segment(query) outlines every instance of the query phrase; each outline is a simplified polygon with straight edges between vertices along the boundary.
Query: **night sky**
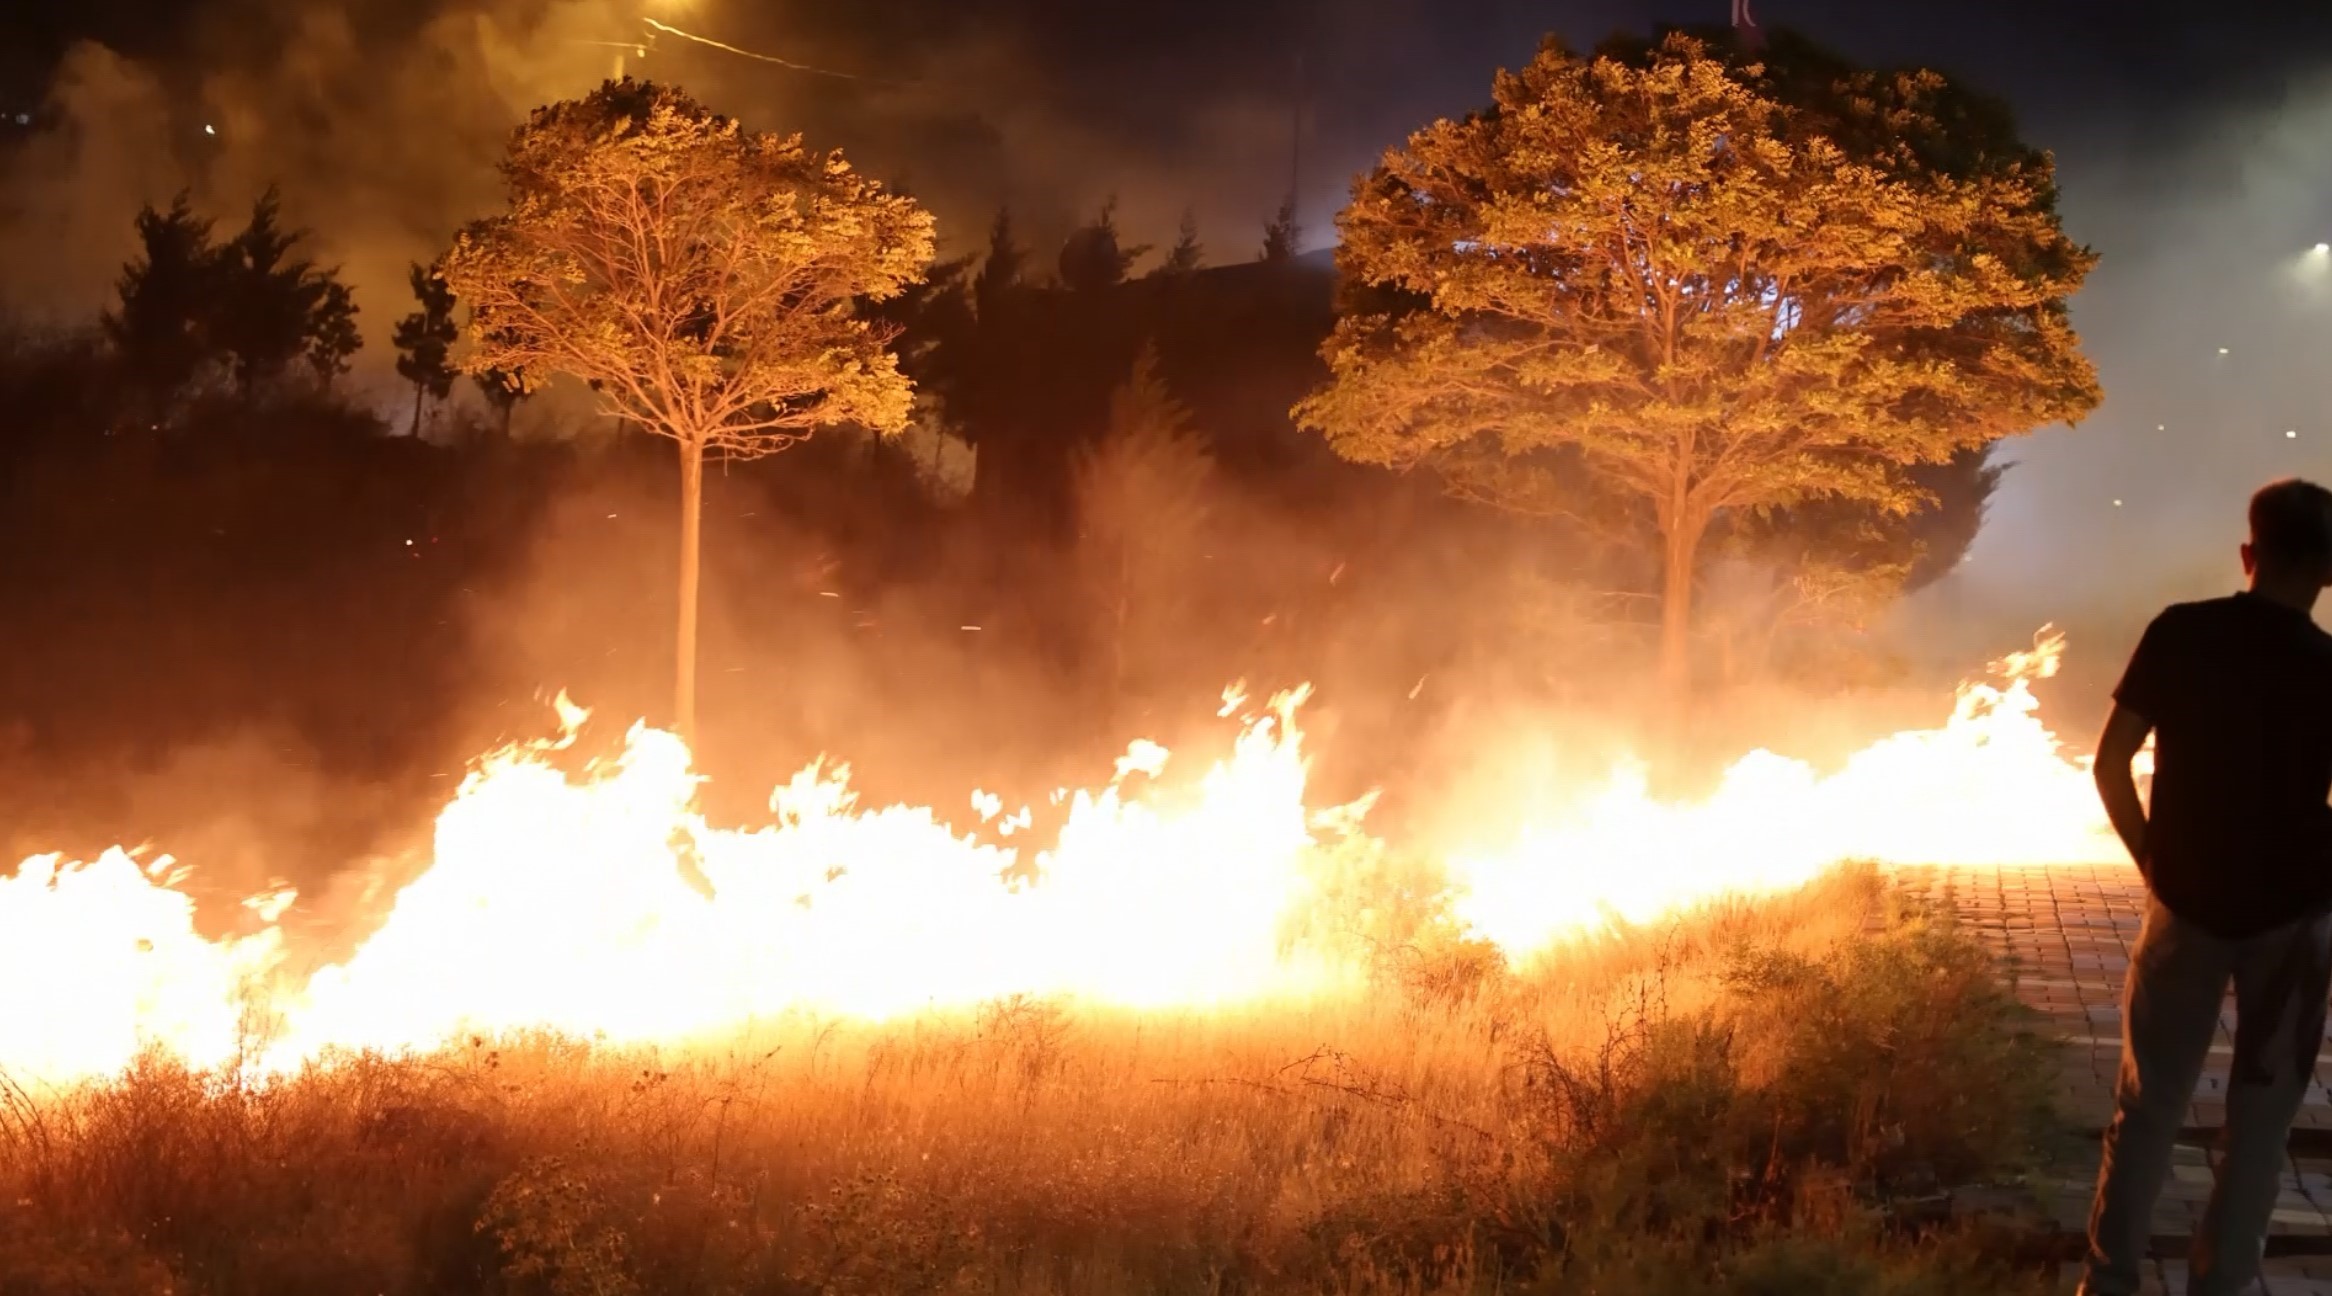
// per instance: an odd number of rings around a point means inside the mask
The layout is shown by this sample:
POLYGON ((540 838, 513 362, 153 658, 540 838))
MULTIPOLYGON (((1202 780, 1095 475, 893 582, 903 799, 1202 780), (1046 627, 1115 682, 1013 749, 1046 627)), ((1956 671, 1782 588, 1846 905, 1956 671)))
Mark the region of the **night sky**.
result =
MULTIPOLYGON (((1576 45, 1662 22, 1723 22, 1726 0, 1431 3, 1427 0, 1188 0, 1175 4, 952 0, 809 6, 730 0, 581 0, 438 5, 33 0, 1 19, 0 107, 34 115, 8 149, 0 296, 19 311, 92 314, 128 235, 127 211, 184 184, 225 210, 272 179, 365 291, 429 252, 490 197, 492 154, 523 109, 623 70, 676 80, 753 125, 798 128, 922 194, 940 213, 947 243, 967 247, 1004 202, 1042 236, 1116 198, 1132 235, 1164 243, 1187 208, 1218 259, 1245 259, 1295 169, 1311 244, 1322 246, 1350 175, 1419 124, 1484 102, 1493 69, 1522 61, 1550 29, 1576 45), (649 33, 642 16, 835 75, 807 73, 649 33)), ((2332 273, 2311 277, 2302 254, 2332 232, 2332 4, 2050 0, 1757 0, 1760 22, 1795 27, 1868 62, 1930 64, 2008 98, 2032 140, 2057 152, 2069 227, 2104 255, 2076 317, 2106 382, 2106 406, 2083 427, 2022 440, 1992 521, 1965 569, 1906 611, 1926 644, 1959 657, 2005 647, 2048 618, 2118 658, 2141 615, 2167 597, 2212 593, 2231 583, 2242 497, 2262 479, 2293 472, 2332 477, 2332 273)))

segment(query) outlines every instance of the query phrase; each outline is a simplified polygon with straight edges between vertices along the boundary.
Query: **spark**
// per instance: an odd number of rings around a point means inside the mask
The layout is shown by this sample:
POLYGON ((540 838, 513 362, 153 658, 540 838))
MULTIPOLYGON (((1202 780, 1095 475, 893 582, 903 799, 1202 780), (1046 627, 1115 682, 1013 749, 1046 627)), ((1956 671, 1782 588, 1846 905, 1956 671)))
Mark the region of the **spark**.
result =
POLYGON ((2121 498, 2112 499, 2112 506, 2118 508, 2123 507, 2124 502, 2121 498))
POLYGON ((2298 433, 2293 429, 2287 429, 2284 434, 2287 439, 2296 439, 2298 433))
POLYGON ((642 22, 653 30, 678 37, 741 56, 781 66, 794 71, 842 79, 860 79, 854 74, 824 69, 798 63, 779 57, 745 49, 687 31, 651 18, 642 17, 642 22))
POLYGON ((204 132, 207 136, 216 136, 217 133, 213 124, 206 123, 203 128, 204 132))
POLYGON ((2225 356, 2230 354, 2230 348, 2222 346, 2217 349, 2217 355, 2225 356))

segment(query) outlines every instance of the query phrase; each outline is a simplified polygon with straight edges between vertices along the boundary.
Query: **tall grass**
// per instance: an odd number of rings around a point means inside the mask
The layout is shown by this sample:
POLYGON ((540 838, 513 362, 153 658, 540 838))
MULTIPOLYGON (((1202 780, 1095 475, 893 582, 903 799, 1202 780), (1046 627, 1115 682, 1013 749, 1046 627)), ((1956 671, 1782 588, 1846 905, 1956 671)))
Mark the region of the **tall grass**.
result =
POLYGON ((679 1055, 542 1038, 470 1041, 424 1058, 346 1057, 264 1085, 148 1059, 110 1083, 0 1107, 0 1293, 836 1293, 1965 1293, 2035 1289, 1931 1217, 1952 1186, 2017 1174, 2044 1128, 2045 1065, 1980 951, 1942 919, 1904 910, 1871 872, 1847 870, 1797 894, 1581 941, 1527 970, 1508 971, 1459 938, 1422 930, 1386 947, 1381 992, 1360 1000, 1230 1015, 1118 1015, 1033 1000, 885 1024, 806 1018, 767 1023, 719 1049, 679 1055))

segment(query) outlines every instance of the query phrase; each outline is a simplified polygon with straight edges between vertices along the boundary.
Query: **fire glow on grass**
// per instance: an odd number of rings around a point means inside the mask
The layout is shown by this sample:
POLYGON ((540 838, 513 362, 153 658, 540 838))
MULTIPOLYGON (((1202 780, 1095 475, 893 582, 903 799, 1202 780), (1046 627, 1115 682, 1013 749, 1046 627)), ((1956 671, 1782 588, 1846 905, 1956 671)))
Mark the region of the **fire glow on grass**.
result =
MULTIPOLYGON (((674 735, 635 725, 620 756, 573 776, 557 766, 582 714, 562 704, 562 737, 485 757, 438 819, 431 865, 399 893, 381 926, 347 959, 300 982, 285 973, 284 892, 254 899, 256 934, 205 940, 167 859, 145 864, 118 850, 85 865, 36 856, 0 882, 0 975, 20 992, 0 998, 0 1073, 51 1083, 106 1075, 155 1046, 202 1066, 247 1065, 254 1016, 268 1019, 261 1068, 290 1067, 338 1048, 422 1049, 467 1035, 542 1028, 622 1042, 688 1042, 797 1009, 876 1018, 1015 995, 1064 995, 1125 1007, 1222 1007, 1357 992, 1365 976, 1347 951, 1299 932, 1366 807, 1308 808, 1297 692, 1246 717, 1232 754, 1191 780, 1171 777, 1165 749, 1137 741, 1107 787, 1071 793, 1058 841, 1033 855, 958 832, 927 807, 860 808, 841 769, 810 766, 772 796, 772 822, 749 831, 710 827, 697 811, 688 751, 674 735)), ((2082 760, 2066 754, 2038 716, 2030 682, 2055 671, 2059 643, 2002 662, 2000 684, 1965 684, 1944 728, 1890 735, 1829 774, 1763 751, 1742 758, 1705 802, 1669 805, 1650 796, 1641 769, 1619 769, 1601 787, 1548 797, 1535 826, 1507 853, 1447 862, 1450 910, 1518 962, 1582 929, 1649 918, 1722 895, 1793 887, 1845 858, 1908 863, 2055 863, 2117 858, 2082 760)), ((998 839, 1027 823, 976 792, 972 806, 998 839)))

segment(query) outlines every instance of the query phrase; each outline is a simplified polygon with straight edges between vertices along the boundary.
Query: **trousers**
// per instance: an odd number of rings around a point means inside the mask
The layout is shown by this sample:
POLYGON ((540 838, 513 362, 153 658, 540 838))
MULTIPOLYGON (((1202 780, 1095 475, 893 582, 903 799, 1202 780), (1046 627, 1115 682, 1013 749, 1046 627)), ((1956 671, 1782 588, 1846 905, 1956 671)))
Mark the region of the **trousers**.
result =
POLYGON ((2132 1296, 2139 1291, 2155 1205, 2169 1172, 2180 1126, 2204 1067, 2230 984, 2235 998, 2234 1050, 2211 1193, 2190 1247, 2188 1296, 2233 1296, 2255 1282, 2286 1156, 2287 1140, 2323 1042, 2328 992, 2332 992, 2332 914, 2314 915, 2250 938, 2225 939, 2185 920, 2151 897, 2123 987, 2121 1059, 2090 1217, 2082 1296, 2132 1296))

